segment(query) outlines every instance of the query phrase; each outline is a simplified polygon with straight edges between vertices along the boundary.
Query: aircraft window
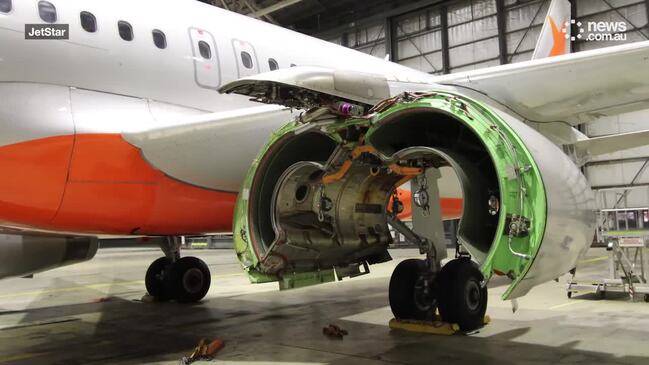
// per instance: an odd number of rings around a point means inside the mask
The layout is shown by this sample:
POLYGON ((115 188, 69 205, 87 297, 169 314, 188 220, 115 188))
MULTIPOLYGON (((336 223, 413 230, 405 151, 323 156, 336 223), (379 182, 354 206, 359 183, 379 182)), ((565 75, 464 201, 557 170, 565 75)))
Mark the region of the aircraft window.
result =
POLYGON ((296 67, 296 64, 291 63, 290 66, 291 67, 296 67))
POLYGON ((198 45, 199 47, 199 51, 201 56, 206 59, 211 59, 211 49, 209 45, 204 41, 199 41, 198 45))
POLYGON ((119 34, 122 39, 126 41, 132 41, 134 37, 133 35, 133 31, 132 27, 129 22, 123 21, 119 21, 118 24, 119 34))
POLYGON ((12 1, 10 0, 0 0, 0 12, 7 13, 11 11, 12 9, 12 1))
POLYGON ((279 69, 279 67, 278 63, 275 59, 271 58, 267 60, 269 61, 268 62, 270 70, 273 71, 279 69))
POLYGON ((241 53, 241 57, 243 65, 248 69, 252 69, 253 67, 253 63, 251 55, 247 52, 246 51, 242 51, 241 53))
POLYGON ((153 39, 154 43, 157 47, 161 49, 165 49, 167 46, 166 35, 161 31, 156 29, 152 31, 153 39))
POLYGON ((85 11, 84 11, 80 13, 80 19, 82 28, 88 32, 94 33, 97 29, 97 24, 95 16, 89 12, 85 11))
POLYGON ((40 18, 44 21, 48 23, 54 23, 57 19, 57 15, 55 6, 51 3, 47 1, 40 1, 38 4, 39 14, 40 18))

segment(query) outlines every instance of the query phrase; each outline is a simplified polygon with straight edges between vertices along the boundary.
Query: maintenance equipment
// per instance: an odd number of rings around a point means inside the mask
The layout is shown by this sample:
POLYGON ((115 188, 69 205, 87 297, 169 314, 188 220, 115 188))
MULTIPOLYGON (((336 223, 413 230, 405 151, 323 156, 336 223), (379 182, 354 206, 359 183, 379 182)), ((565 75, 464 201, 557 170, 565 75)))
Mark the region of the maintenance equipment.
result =
POLYGON ((596 293, 602 300, 608 292, 620 292, 627 293, 632 300, 638 295, 643 295, 645 302, 649 302, 649 287, 646 270, 646 259, 649 246, 649 232, 643 235, 636 232, 630 232, 626 234, 604 236, 609 257, 609 278, 603 278, 575 279, 576 270, 571 271, 572 278, 567 282, 567 295, 570 299, 574 293, 582 293, 587 292, 596 293))

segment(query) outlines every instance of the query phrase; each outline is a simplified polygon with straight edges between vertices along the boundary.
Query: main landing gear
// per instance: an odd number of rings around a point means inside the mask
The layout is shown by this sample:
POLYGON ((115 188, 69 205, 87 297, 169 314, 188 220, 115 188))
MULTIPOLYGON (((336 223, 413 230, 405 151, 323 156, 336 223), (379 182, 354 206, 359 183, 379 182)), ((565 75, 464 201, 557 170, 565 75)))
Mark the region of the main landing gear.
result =
MULTIPOLYGON (((397 320, 431 321, 436 319, 437 310, 443 322, 458 324, 462 331, 471 331, 483 327, 487 304, 487 289, 485 280, 477 265, 469 257, 461 255, 442 267, 440 262, 446 255, 446 248, 443 242, 443 230, 441 226, 441 216, 435 209, 438 204, 438 192, 435 186, 429 186, 424 178, 417 188, 414 182, 411 188, 416 192, 413 196, 413 230, 407 226, 393 215, 388 219, 389 224, 410 241, 418 245, 421 253, 426 254, 426 259, 409 259, 399 263, 392 274, 389 286, 389 300, 392 311, 397 320), (440 224, 430 224, 437 220, 440 224), (427 199, 419 199, 423 195, 427 199), (420 221, 428 224, 420 225, 420 221)), ((434 170, 427 178, 428 181, 435 180, 434 170)))
POLYGON ((181 303, 190 303, 200 301, 207 293, 210 287, 211 281, 211 275, 208 266, 201 260, 195 257, 179 257, 180 240, 176 237, 170 237, 161 246, 165 256, 157 259, 150 265, 146 273, 145 280, 145 284, 149 294, 159 301, 164 301, 174 299, 181 303))

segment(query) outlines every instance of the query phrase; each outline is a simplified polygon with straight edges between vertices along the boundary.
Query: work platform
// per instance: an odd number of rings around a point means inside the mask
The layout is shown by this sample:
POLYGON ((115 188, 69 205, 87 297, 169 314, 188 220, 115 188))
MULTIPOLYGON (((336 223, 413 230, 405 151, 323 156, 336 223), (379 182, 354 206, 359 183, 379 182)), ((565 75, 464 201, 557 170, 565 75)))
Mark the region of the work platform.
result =
POLYGON ((605 297, 607 292, 627 293, 632 300, 642 296, 645 302, 649 302, 649 291, 647 258, 649 257, 649 235, 639 235, 635 233, 630 233, 625 235, 605 236, 606 248, 608 255, 608 277, 598 277, 575 279, 575 270, 566 285, 567 295, 570 299, 574 293, 594 293, 601 298, 605 297))

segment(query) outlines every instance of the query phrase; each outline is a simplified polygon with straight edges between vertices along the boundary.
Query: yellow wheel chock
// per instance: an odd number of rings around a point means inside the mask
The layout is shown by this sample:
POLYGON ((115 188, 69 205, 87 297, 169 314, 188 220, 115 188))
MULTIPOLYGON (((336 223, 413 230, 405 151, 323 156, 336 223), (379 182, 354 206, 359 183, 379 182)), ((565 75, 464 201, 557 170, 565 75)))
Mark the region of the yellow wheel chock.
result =
MULTIPOLYGON (((438 316, 434 321, 421 321, 413 320, 391 319, 389 322, 389 328, 394 329, 403 330, 411 332, 432 334, 439 335, 445 335, 447 336, 462 333, 458 324, 444 322, 438 316)), ((491 322, 490 316, 485 315, 483 323, 486 325, 491 322)))

